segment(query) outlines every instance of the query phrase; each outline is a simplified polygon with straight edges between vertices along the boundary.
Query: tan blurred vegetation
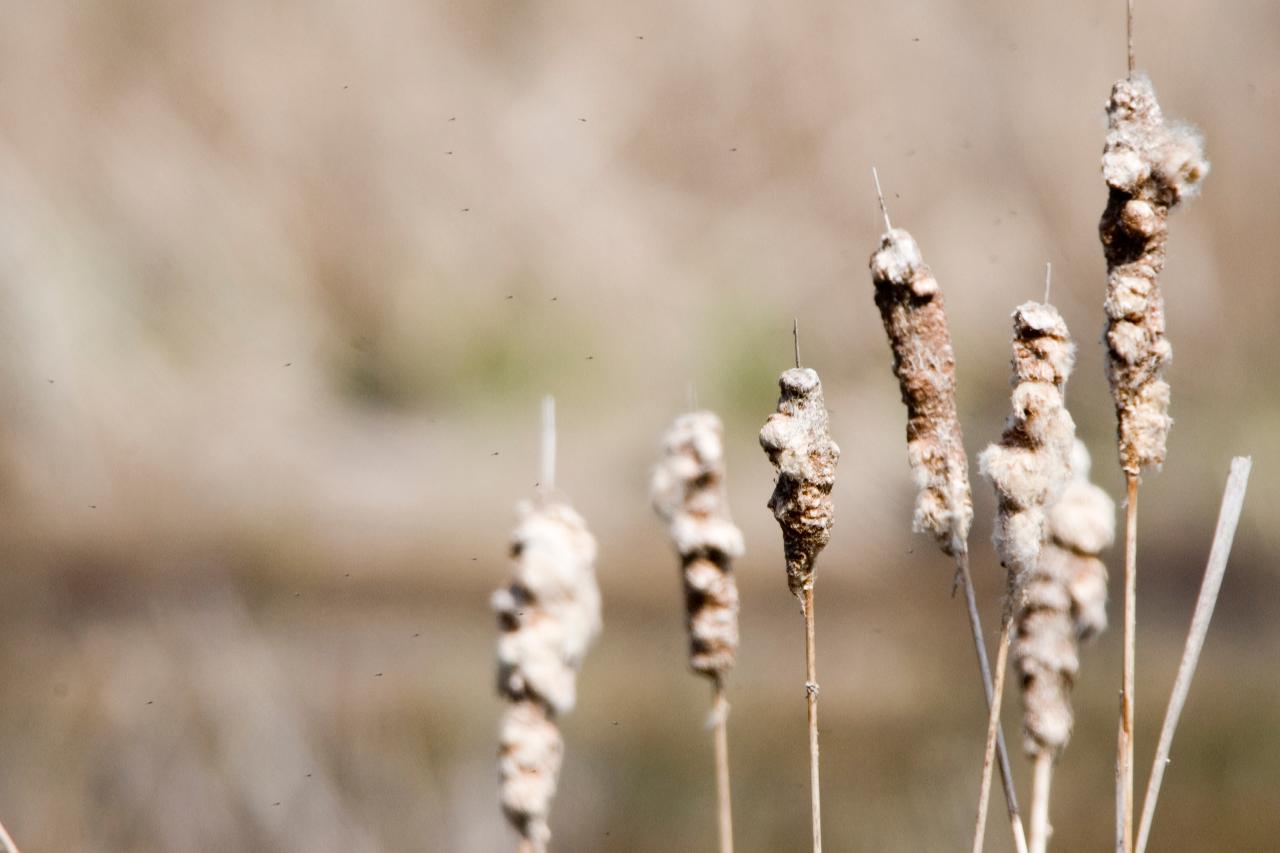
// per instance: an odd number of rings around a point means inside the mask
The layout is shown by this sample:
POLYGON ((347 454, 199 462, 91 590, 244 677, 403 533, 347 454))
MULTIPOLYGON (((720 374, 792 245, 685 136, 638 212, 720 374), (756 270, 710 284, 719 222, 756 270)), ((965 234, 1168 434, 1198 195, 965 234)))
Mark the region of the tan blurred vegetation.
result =
MULTIPOLYGON (((970 454, 997 436, 1006 407, 1009 310, 1040 293, 1044 261, 1054 263, 1053 295, 1082 345, 1068 401, 1095 454, 1097 479, 1118 493, 1100 348, 1103 101, 1124 60, 1122 3, 897 3, 281 2, 112 2, 11 4, 0 32, 0 650, 0 815, 26 851, 491 851, 510 845, 495 804, 491 590, 505 576, 505 537, 536 476, 536 398, 549 391, 560 399, 561 482, 600 538, 606 631, 583 672, 581 706, 565 723, 569 755, 553 821, 557 850, 711 850, 714 830, 705 686, 685 672, 677 569, 644 493, 659 430, 695 395, 727 418, 733 510, 744 530, 742 652, 730 689, 739 850, 805 850, 807 805, 799 614, 785 590, 777 529, 764 507, 772 477, 754 434, 773 403, 797 316, 805 362, 822 372, 843 457, 835 493, 838 527, 819 572, 826 830, 830 850, 952 850, 967 843, 985 719, 946 562, 907 529, 911 498, 899 404, 865 266, 880 227, 868 170, 878 164, 895 222, 913 230, 949 296, 970 454)), ((1203 196, 1174 217, 1166 276, 1176 423, 1167 468, 1143 488, 1138 716, 1140 778, 1144 780, 1231 454, 1253 453, 1256 473, 1216 622, 1175 748, 1152 843, 1155 851, 1266 850, 1280 834, 1280 687, 1276 677, 1280 390, 1275 359, 1280 7, 1272 2, 1139 4, 1138 53, 1169 112, 1203 128, 1214 167, 1203 196)), ((1110 835, 1118 639, 1111 633, 1084 654, 1077 731, 1055 778, 1056 850, 1104 849, 1110 835)), ((1002 582, 987 544, 991 492, 979 482, 975 569, 992 629, 1002 582)), ((1008 849, 998 820, 988 849, 1008 849)))

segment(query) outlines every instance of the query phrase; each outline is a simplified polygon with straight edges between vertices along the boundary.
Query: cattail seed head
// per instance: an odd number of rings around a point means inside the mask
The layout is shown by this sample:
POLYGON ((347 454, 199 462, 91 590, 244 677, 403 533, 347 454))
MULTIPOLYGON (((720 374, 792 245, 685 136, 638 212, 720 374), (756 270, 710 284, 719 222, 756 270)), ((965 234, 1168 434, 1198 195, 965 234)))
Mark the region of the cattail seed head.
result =
POLYGON ((520 835, 544 846, 550 837, 548 817, 552 800, 555 794, 564 751, 563 739, 546 706, 538 701, 526 700, 514 703, 505 713, 500 727, 499 748, 500 802, 505 816, 520 835))
POLYGON ((513 536, 512 549, 515 565, 512 580, 493 594, 491 604, 498 617, 500 632, 497 651, 499 692, 513 703, 501 723, 499 756, 500 800, 509 822, 526 838, 543 845, 549 836, 547 821, 558 778, 563 746, 554 716, 571 710, 576 700, 576 674, 589 645, 601 629, 601 602, 593 566, 597 547, 583 520, 567 503, 548 499, 536 505, 524 503, 518 507, 521 518, 513 536))
POLYGON ((1164 305, 1158 279, 1165 263, 1168 213, 1180 201, 1195 194, 1209 169, 1200 135, 1188 126, 1166 124, 1149 79, 1139 74, 1115 83, 1107 107, 1109 129, 1101 167, 1110 195, 1098 229, 1108 265, 1108 287, 1104 306, 1107 317, 1108 377, 1118 418, 1118 445, 1121 467, 1134 476, 1144 467, 1163 464, 1171 421, 1168 414, 1169 388, 1161 376, 1173 353, 1165 337, 1164 305))
POLYGON ((1012 652, 1021 683, 1024 709, 1024 747, 1029 755, 1060 751, 1068 742, 1074 720, 1069 695, 1079 668, 1078 645, 1106 628, 1106 569, 1096 554, 1113 543, 1115 534, 1115 504, 1103 490, 1089 482, 1090 457, 1083 443, 1077 439, 1072 446, 1071 478, 1047 512, 1047 539, 1029 576, 1021 586, 1012 652))
POLYGON ((664 457, 653 472, 651 493, 655 509, 666 522, 682 563, 691 669, 714 679, 722 679, 734 662, 738 643, 738 593, 730 562, 744 551, 742 534, 731 520, 727 500, 721 422, 715 414, 703 411, 681 415, 663 438, 664 457))
POLYGON ((1072 452, 1072 478, 1047 514, 1049 539, 1045 549, 1059 552, 1066 565, 1064 572, 1071 597, 1071 610, 1076 632, 1080 640, 1088 640, 1107 628, 1107 571, 1098 554, 1113 544, 1115 537, 1115 503, 1105 491, 1089 481, 1090 457, 1086 446, 1077 439, 1072 452))
POLYGON ((777 485, 768 503, 782 529, 789 587, 798 598, 813 585, 814 563, 818 554, 828 543, 834 515, 831 495, 840 450, 829 434, 829 419, 818 374, 810 368, 793 368, 782 373, 779 380, 781 393, 776 412, 769 416, 760 433, 760 444, 778 471, 777 485))
POLYGON ((981 471, 993 482, 999 502, 994 541, 1002 563, 1009 573, 1011 591, 1035 568, 1045 536, 1045 510, 1068 480, 1075 425, 1063 402, 1062 391, 1073 366, 1075 350, 1065 323, 1053 305, 1027 302, 1014 311, 1012 411, 999 444, 990 445, 980 456, 981 471))
POLYGON ((932 533, 945 553, 953 555, 965 551, 973 513, 967 461, 955 401, 955 361, 942 292, 909 232, 894 227, 882 236, 880 248, 871 256, 870 265, 876 300, 893 354, 893 367, 907 411, 908 458, 918 490, 913 521, 914 531, 932 533))
POLYGON ((1079 666, 1067 573, 1069 567, 1061 554, 1046 547, 1047 508, 1057 500, 1069 478, 1075 426, 1063 403, 1063 389, 1074 365, 1075 349, 1065 323, 1053 305, 1029 302, 1018 307, 1013 314, 1012 410, 999 444, 988 447, 979 458, 982 470, 994 483, 999 501, 994 542, 1010 579, 1005 618, 1014 618, 1011 653, 1020 679, 1024 709, 1025 748, 1030 755, 1061 749, 1069 739, 1073 720, 1069 693, 1079 666))

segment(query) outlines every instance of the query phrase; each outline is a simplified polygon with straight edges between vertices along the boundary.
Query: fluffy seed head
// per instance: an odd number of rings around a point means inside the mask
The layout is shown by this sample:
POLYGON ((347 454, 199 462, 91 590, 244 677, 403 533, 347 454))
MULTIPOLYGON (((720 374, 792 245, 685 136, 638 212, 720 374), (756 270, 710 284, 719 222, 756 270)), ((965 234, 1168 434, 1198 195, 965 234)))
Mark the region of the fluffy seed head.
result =
POLYGON ((706 411, 681 415, 663 438, 663 458, 653 472, 651 492, 655 509, 665 521, 682 562, 691 668, 711 678, 723 678, 734 662, 738 641, 738 594, 730 562, 744 552, 742 534, 730 518, 726 494, 721 422, 715 414, 706 411))
POLYGON ((907 411, 908 458, 917 488, 913 530, 932 534, 946 554, 957 554, 965 550, 973 513, 967 461, 955 401, 955 361, 942 292, 910 233, 897 227, 886 232, 869 262, 876 298, 893 355, 893 367, 907 411))
POLYGON ((1029 302, 1018 307, 1013 314, 1012 409, 999 444, 990 445, 980 456, 981 471, 993 482, 999 502, 994 541, 1002 563, 1009 572, 1011 591, 1034 569, 1045 537, 1045 509, 1057 496, 1069 477, 1075 425, 1063 402, 1062 390, 1074 364, 1074 346, 1064 321, 1052 305, 1029 302))
POLYGON ((557 782, 564 747, 554 717, 571 709, 576 701, 576 673, 588 647, 601 628, 601 603, 593 567, 597 547, 582 518, 567 503, 549 500, 538 504, 520 504, 520 521, 513 536, 512 553, 516 563, 511 581, 492 595, 491 604, 498 617, 500 632, 497 651, 499 692, 512 703, 501 724, 499 753, 500 799, 506 817, 522 836, 542 846, 549 836, 547 818, 557 782))
POLYGON ((1144 467, 1163 464, 1171 421, 1168 414, 1169 388, 1161 376, 1173 353, 1165 337, 1163 300, 1158 279, 1166 258, 1167 220, 1170 209, 1196 192, 1209 169, 1200 135, 1190 127, 1165 122, 1150 81, 1139 74, 1115 83, 1107 108, 1109 129, 1101 169, 1110 194, 1098 229, 1108 264, 1108 286, 1104 306, 1107 318, 1108 377, 1118 418, 1118 447, 1122 469, 1135 475, 1144 467))
POLYGON ((814 561, 829 540, 834 514, 830 495, 840 451, 829 432, 829 419, 818 374, 810 368, 793 368, 782 373, 779 382, 781 393, 776 412, 769 416, 760 433, 760 444, 778 471, 777 485, 768 503, 782 529, 789 587, 799 598, 813 583, 814 561))

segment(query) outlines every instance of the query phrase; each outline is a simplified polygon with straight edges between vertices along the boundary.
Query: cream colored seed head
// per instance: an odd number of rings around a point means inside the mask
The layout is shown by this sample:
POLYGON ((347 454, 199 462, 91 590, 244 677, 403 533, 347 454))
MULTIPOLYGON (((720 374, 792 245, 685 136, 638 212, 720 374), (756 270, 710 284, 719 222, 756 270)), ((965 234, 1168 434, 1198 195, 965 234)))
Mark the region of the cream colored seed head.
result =
POLYGON ((907 411, 908 458, 917 489, 913 530, 932 534, 945 553, 954 555, 965 551, 973 513, 967 461, 955 401, 955 361, 942 292, 911 234, 895 227, 882 235, 880 247, 871 255, 870 266, 877 302, 893 355, 893 367, 907 411))
POLYGON ((1109 130, 1102 160, 1102 173, 1109 188, 1109 198, 1099 228, 1108 267, 1108 287, 1104 305, 1107 317, 1108 377, 1118 418, 1118 447, 1122 469, 1135 476, 1144 467, 1163 464, 1171 421, 1168 414, 1169 388, 1161 376, 1173 353, 1165 335, 1163 299, 1158 278, 1165 263, 1168 213, 1180 201, 1195 194, 1209 170, 1200 135, 1187 126, 1166 124, 1149 79, 1136 75, 1115 83, 1107 108, 1109 130))
POLYGON ((511 706, 504 715, 499 733, 499 753, 500 801, 504 814, 520 835, 544 846, 550 837, 548 822, 550 807, 556 791, 563 756, 564 746, 560 732, 543 705, 534 701, 521 701, 511 706))
POLYGON ((655 509, 665 521, 682 562, 691 666, 695 671, 713 678, 723 678, 734 662, 738 641, 738 594, 730 562, 744 552, 743 537, 730 518, 726 492, 722 437, 724 429, 718 417, 709 411, 681 415, 664 437, 662 460, 653 472, 651 492, 655 509))
POLYGON ((512 583, 494 593, 492 604, 502 628, 498 649, 500 690, 513 701, 533 696, 547 703, 558 714, 572 709, 576 696, 576 672, 589 645, 601 628, 601 603, 593 567, 597 547, 583 520, 566 502, 549 502, 538 507, 523 503, 519 509, 522 517, 513 537, 512 552, 517 562, 512 583))
POLYGON ((818 374, 810 368, 793 368, 782 373, 779 382, 781 392, 776 413, 769 416, 760 433, 760 444, 778 471, 777 484, 768 504, 782 528, 789 587, 798 598, 813 585, 814 561, 829 540, 834 514, 830 495, 840 451, 829 432, 829 419, 818 374))
POLYGON ((1045 507, 1055 499, 1069 477, 1075 425, 1063 403, 1062 390, 1074 364, 1074 346, 1064 321, 1052 305, 1028 302, 1014 311, 1012 411, 999 444, 990 445, 980 456, 981 471, 994 483, 999 504, 994 540, 1001 561, 1009 573, 1011 591, 1035 567, 1045 535, 1045 507))
POLYGON ((601 629, 601 602, 593 566, 597 547, 582 518, 566 502, 546 501, 537 505, 520 504, 520 521, 513 536, 512 553, 516 563, 510 583, 496 591, 491 600, 501 630, 497 649, 499 690, 511 703, 501 726, 499 758, 500 800, 506 817, 522 836, 542 846, 549 837, 547 818, 557 782, 564 747, 554 717, 572 709, 576 699, 576 674, 589 645, 601 629))
POLYGON ((1090 457, 1083 442, 1076 440, 1073 450, 1072 478, 1048 513, 1049 544, 1045 548, 1060 551, 1066 564, 1064 571, 1071 596, 1071 611, 1078 637, 1082 640, 1089 639, 1107 628, 1107 571, 1098 554, 1113 544, 1115 537, 1115 503, 1105 491, 1089 481, 1090 457))

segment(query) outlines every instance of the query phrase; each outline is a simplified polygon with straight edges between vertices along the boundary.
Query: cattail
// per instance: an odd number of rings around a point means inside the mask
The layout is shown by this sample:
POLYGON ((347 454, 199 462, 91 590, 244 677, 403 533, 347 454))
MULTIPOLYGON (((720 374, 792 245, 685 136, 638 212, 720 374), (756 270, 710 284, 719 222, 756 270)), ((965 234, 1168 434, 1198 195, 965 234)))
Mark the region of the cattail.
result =
POLYGON ((1115 537, 1115 504, 1107 492, 1089 481, 1091 462, 1090 455, 1084 443, 1077 439, 1072 450, 1072 478, 1048 513, 1048 539, 1041 559, 1052 559, 1063 564, 1060 574, 1065 580, 1071 599, 1071 613, 1077 638, 1086 642, 1107 628, 1107 569, 1097 555, 1113 544, 1115 537))
POLYGON ((703 411, 681 415, 663 438, 664 457, 654 471, 651 492, 655 509, 666 522, 682 564, 691 669, 713 681, 713 710, 711 721, 715 736, 720 842, 723 853, 733 851, 727 744, 727 704, 724 691, 724 680, 734 661, 738 644, 738 593, 730 562, 744 552, 743 536, 730 518, 725 483, 722 423, 714 413, 703 411))
POLYGON ((727 501, 722 439, 723 427, 717 415, 705 411, 681 415, 664 437, 664 457, 652 477, 652 493, 655 509, 668 524, 670 535, 680 556, 683 569, 687 624, 690 642, 690 665, 694 671, 713 679, 722 679, 734 662, 738 641, 738 594, 730 562, 743 553, 743 536, 730 518, 727 501))
MULTIPOLYGON (((985 641, 968 562, 968 539, 973 513, 968 463, 956 406, 956 364, 942 291, 910 233, 891 226, 876 174, 876 185, 886 229, 869 261, 876 301, 893 355, 893 368, 907 412, 908 459, 917 488, 912 530, 932 534, 944 553, 954 558, 956 565, 955 585, 962 585, 983 691, 989 710, 998 710, 985 641)), ((998 759, 1010 826, 1019 853, 1025 853, 1026 843, 998 714, 991 721, 974 835, 974 850, 982 849, 993 760, 998 759)))
POLYGON ((1056 309, 1050 304, 1027 302, 1014 311, 1012 412, 999 444, 989 446, 980 456, 981 471, 994 483, 999 503, 994 542, 1002 563, 1009 574, 1011 592, 1035 569, 1046 534, 1046 506, 1056 499, 1069 477, 1075 426, 1063 403, 1062 389, 1074 363, 1075 349, 1064 321, 1056 309))
POLYGON ((1199 134, 1185 125, 1166 124, 1149 78, 1135 73, 1130 9, 1129 77, 1115 82, 1107 106, 1108 130, 1101 168, 1110 194, 1098 228, 1108 268, 1106 345, 1108 349, 1107 372, 1116 411, 1119 462, 1126 475, 1126 526, 1122 682, 1117 755, 1117 798, 1116 847, 1132 851, 1134 694, 1136 624, 1137 524, 1138 477, 1143 467, 1161 465, 1165 459, 1167 435, 1172 422, 1168 414, 1170 389, 1162 374, 1173 353, 1165 335, 1164 305, 1158 278, 1165 262, 1168 212, 1183 199, 1194 194, 1209 169, 1199 134))
POLYGON ((576 674, 588 647, 601 628, 601 603, 593 567, 597 546, 584 521, 567 503, 547 498, 536 504, 521 503, 511 551, 516 563, 510 583, 495 592, 491 602, 501 629, 497 652, 499 692, 512 703, 501 722, 499 758, 500 798, 504 814, 533 850, 542 850, 549 838, 548 818, 563 754, 563 742, 554 719, 573 708, 576 700, 576 674))
POLYGON ((1115 82, 1107 108, 1109 128, 1101 168, 1110 193, 1099 229, 1109 271, 1105 309, 1107 317, 1108 377, 1118 418, 1118 444, 1121 467, 1133 476, 1143 468, 1164 463, 1167 434, 1172 422, 1168 414, 1170 391, 1161 374, 1173 355, 1165 334, 1164 305, 1158 279, 1165 263, 1168 213, 1173 206, 1195 193, 1209 169, 1200 135, 1186 125, 1165 123, 1150 80, 1141 74, 1115 82))
POLYGON ((830 495, 840 451, 829 435, 829 419, 818 374, 813 369, 798 367, 782 372, 779 382, 781 393, 776 412, 769 416, 760 433, 760 443, 780 476, 768 504, 782 529, 788 582, 791 592, 802 599, 806 590, 813 590, 815 558, 829 541, 834 512, 830 495))
POLYGON ((814 593, 814 566, 817 556, 829 541, 834 514, 831 494, 840 450, 829 434, 829 416, 825 406, 820 379, 813 369, 799 367, 798 330, 796 334, 796 367, 782 372, 779 382, 781 392, 776 412, 770 415, 760 432, 760 443, 779 475, 768 505, 782 529, 788 584, 791 592, 800 599, 805 626, 806 670, 806 697, 809 740, 812 840, 814 853, 821 852, 820 782, 817 713, 818 686, 816 672, 814 593))
POLYGON ((998 715, 1001 687, 1013 629, 1012 654, 1021 677, 1027 752, 1035 759, 1030 850, 1039 853, 1047 845, 1049 787, 1053 756, 1065 744, 1071 728, 1070 688, 1079 665, 1067 585, 1049 571, 1053 564, 1042 561, 1042 548, 1047 534, 1046 507, 1057 499, 1069 478, 1075 426, 1063 403, 1063 388, 1074 364, 1075 351, 1067 327, 1057 310, 1047 303, 1027 302, 1013 313, 1012 408, 999 444, 990 446, 979 456, 982 473, 993 481, 999 501, 994 536, 995 547, 1008 573, 1008 591, 999 648, 997 686, 990 727, 998 715))
POLYGON ((1096 555, 1115 541, 1114 503, 1104 490, 1089 482, 1090 457, 1083 443, 1076 438, 1071 451, 1071 478, 1047 512, 1047 536, 1037 564, 1022 587, 1013 652, 1023 682, 1025 749, 1033 756, 1046 749, 1055 753, 1065 747, 1073 724, 1069 693, 1078 669, 1078 643, 1106 629, 1106 568, 1096 555))
POLYGON ((881 238, 881 247, 871 257, 870 266, 875 289, 875 297, 893 353, 893 367, 907 411, 908 457, 918 490, 913 523, 914 531, 931 533, 948 556, 967 550, 967 540, 973 513, 967 461, 955 404, 955 361, 942 293, 912 236, 906 230, 890 228, 881 238))

